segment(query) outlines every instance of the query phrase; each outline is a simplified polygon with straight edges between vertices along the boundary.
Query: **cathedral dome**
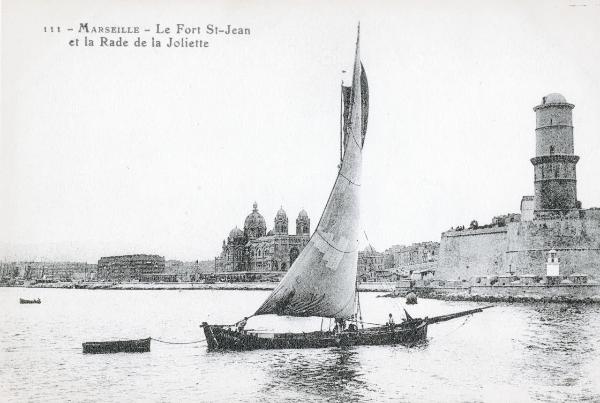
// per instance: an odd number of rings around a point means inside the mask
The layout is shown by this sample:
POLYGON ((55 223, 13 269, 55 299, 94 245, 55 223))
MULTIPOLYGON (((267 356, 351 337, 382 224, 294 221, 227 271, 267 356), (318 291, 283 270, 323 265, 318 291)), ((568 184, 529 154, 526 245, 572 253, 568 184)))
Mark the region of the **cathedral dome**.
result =
POLYGON ((229 234, 228 241, 231 242, 237 242, 243 240, 244 236, 244 234, 237 226, 231 230, 229 234))
POLYGON ((303 209, 299 212, 298 217, 299 218, 308 218, 308 216, 307 212, 303 209))
POLYGON ((276 215, 275 220, 281 219, 282 220, 287 220, 287 215, 285 211, 281 206, 276 215))
POLYGON ((243 233, 237 226, 231 230, 229 234, 229 237, 232 238, 236 238, 244 235, 243 234, 243 233))
POLYGON ((363 250, 364 253, 378 253, 376 249, 370 244, 368 244, 363 250))
POLYGON ((254 238, 264 236, 266 233, 266 223, 264 218, 258 211, 257 204, 258 203, 254 202, 253 207, 253 211, 246 217, 244 225, 244 234, 250 238, 254 238))
POLYGON ((542 98, 542 104, 562 104, 567 103, 567 102, 564 96, 558 93, 552 93, 542 98))

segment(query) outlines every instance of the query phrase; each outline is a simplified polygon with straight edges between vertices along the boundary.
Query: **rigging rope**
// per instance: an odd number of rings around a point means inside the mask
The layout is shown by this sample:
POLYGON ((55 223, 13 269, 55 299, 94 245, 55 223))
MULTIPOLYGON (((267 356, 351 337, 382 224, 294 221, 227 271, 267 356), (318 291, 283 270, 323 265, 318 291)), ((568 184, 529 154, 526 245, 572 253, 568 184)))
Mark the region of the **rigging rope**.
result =
POLYGON ((339 176, 340 176, 347 180, 350 184, 357 186, 362 186, 359 184, 354 182, 347 177, 343 174, 342 175, 341 171, 340 169, 339 176))
MULTIPOLYGON (((449 336, 449 335, 453 333, 466 324, 466 322, 474 315, 468 315, 464 318, 466 319, 458 326, 442 336, 441 337, 441 338, 445 338, 449 336)), ((430 337, 430 339, 434 339, 434 337, 430 337)))
POLYGON ((360 320, 348 319, 347 322, 352 322, 356 323, 372 325, 377 326, 384 326, 387 324, 384 324, 368 322, 360 320))
POLYGON ((179 345, 194 344, 199 343, 206 342, 206 339, 199 340, 195 341, 187 342, 172 342, 166 341, 151 337, 152 340, 162 343, 167 344, 175 345, 179 345))
POLYGON ((357 250, 345 251, 341 250, 332 245, 318 230, 315 230, 315 234, 316 233, 320 236, 322 240, 324 240, 327 245, 339 252, 342 253, 347 254, 355 252, 357 250))

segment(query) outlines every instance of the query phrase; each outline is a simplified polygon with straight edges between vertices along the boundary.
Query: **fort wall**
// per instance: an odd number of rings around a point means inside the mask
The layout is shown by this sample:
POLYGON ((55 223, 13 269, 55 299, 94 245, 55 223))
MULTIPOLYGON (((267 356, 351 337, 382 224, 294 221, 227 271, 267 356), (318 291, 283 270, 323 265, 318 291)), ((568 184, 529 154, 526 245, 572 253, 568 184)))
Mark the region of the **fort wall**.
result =
POLYGON ((504 272, 512 271, 516 274, 527 274, 542 275, 546 274, 545 264, 548 251, 552 249, 557 250, 560 261, 560 275, 567 275, 578 273, 587 274, 596 278, 600 278, 600 219, 593 214, 586 214, 582 211, 583 218, 565 219, 535 220, 527 222, 509 223, 508 228, 507 245, 504 272))
POLYGON ((536 114, 536 156, 531 159, 534 169, 534 196, 524 196, 521 203, 521 219, 500 222, 495 220, 483 228, 477 228, 476 221, 471 229, 451 230, 442 234, 438 269, 435 276, 440 279, 469 279, 476 276, 502 275, 509 273, 545 276, 548 251, 555 249, 560 265, 560 275, 585 274, 600 281, 600 208, 582 210, 577 197, 576 165, 580 158, 574 152, 572 110, 575 106, 567 102, 562 94, 552 93, 542 98, 541 104, 533 108, 536 114))
POLYGON ((492 228, 457 231, 448 231, 442 234, 440 246, 440 253, 436 278, 443 279, 468 279, 475 275, 493 275, 503 270, 504 264, 504 256, 507 249, 507 227, 492 228))
POLYGON ((545 275, 547 254, 552 249, 557 250, 560 261, 560 274, 565 276, 576 273, 583 273, 600 280, 600 209, 579 210, 579 218, 538 219, 530 221, 510 222, 504 227, 446 232, 442 234, 438 269, 435 278, 444 279, 469 279, 475 276, 485 276, 505 274, 511 272, 517 275, 522 274, 545 275))

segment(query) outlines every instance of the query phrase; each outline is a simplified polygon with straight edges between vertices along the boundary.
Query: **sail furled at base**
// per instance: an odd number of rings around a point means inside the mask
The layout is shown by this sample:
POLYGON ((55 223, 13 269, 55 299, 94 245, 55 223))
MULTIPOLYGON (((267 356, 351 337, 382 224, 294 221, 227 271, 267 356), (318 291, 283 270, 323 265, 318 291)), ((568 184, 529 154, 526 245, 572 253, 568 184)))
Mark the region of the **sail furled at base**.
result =
POLYGON ((254 315, 271 314, 298 316, 317 316, 335 318, 350 318, 354 313, 358 250, 359 246, 360 194, 362 159, 362 150, 365 137, 368 112, 368 91, 364 69, 360 61, 359 38, 357 41, 352 86, 348 92, 348 100, 347 121, 344 125, 344 146, 343 157, 337 177, 316 230, 283 279, 254 315))

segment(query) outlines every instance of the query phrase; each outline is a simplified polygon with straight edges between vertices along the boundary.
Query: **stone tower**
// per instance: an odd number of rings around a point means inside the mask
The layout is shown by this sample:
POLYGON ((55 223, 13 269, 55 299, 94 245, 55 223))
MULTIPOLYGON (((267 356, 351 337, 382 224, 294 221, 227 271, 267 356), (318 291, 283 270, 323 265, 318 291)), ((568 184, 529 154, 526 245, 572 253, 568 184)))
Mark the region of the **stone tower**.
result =
POLYGON ((573 104, 567 103, 565 98, 560 94, 553 93, 542 98, 542 103, 534 108, 536 115, 536 156, 530 160, 534 166, 535 212, 547 210, 564 211, 579 208, 576 193, 576 165, 579 159, 574 153, 572 114, 573 104))
POLYGON ((299 214, 296 220, 296 235, 310 235, 310 220, 307 213, 303 208, 299 213, 299 214))
POLYGON ((274 221, 274 233, 282 235, 280 234, 288 235, 288 219, 286 213, 283 209, 282 206, 277 213, 275 218, 274 221))

